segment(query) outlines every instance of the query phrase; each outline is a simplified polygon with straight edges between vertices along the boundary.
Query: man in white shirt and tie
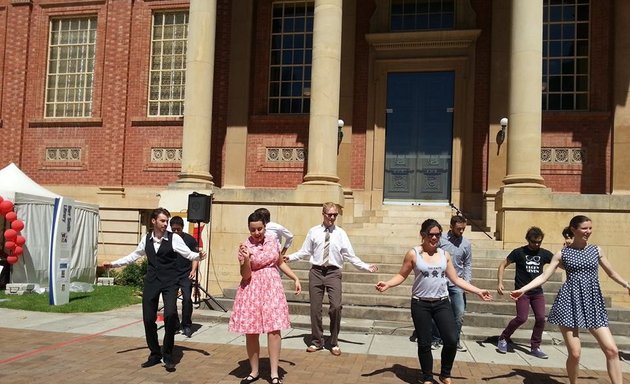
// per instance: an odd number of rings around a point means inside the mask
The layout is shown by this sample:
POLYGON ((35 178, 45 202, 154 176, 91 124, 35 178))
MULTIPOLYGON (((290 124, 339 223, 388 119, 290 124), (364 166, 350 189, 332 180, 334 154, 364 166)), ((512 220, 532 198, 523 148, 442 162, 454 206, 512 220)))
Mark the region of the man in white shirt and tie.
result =
POLYGON ((340 329, 342 304, 342 270, 344 261, 348 261, 358 269, 373 272, 378 270, 377 266, 365 263, 356 256, 346 232, 334 224, 339 213, 336 204, 328 202, 323 205, 323 223, 310 229, 300 250, 285 258, 289 261, 295 261, 308 256, 311 267, 309 274, 310 315, 311 319, 312 337, 307 352, 315 352, 324 348, 322 317, 322 305, 325 290, 328 294, 331 339, 330 339, 331 353, 336 356, 340 355, 341 351, 338 345, 338 337, 340 329))

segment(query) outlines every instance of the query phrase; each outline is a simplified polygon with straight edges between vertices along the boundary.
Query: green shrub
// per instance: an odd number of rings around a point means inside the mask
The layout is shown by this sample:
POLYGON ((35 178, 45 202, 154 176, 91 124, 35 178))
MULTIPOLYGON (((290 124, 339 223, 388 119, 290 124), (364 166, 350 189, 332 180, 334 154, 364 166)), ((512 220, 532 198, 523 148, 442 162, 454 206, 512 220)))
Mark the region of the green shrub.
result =
POLYGON ((116 285, 131 286, 136 287, 142 290, 144 283, 144 277, 146 273, 147 269, 147 259, 142 257, 142 261, 130 264, 125 267, 121 270, 117 271, 111 271, 115 273, 113 273, 114 281, 116 285))

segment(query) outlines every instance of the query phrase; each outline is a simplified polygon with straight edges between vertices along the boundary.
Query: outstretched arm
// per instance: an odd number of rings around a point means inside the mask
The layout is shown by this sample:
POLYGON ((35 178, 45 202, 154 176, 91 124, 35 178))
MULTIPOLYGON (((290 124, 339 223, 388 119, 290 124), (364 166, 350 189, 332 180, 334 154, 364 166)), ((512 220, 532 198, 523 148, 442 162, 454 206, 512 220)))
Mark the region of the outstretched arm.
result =
POLYGON ((413 249, 408 251, 405 255, 401 268, 398 274, 394 275, 392 278, 385 282, 380 280, 375 286, 376 289, 381 292, 384 292, 388 289, 400 285, 409 275, 413 269, 414 265, 414 260, 415 252, 413 249))
POLYGON ((529 283, 521 288, 510 293, 510 295, 515 301, 519 298, 529 290, 540 286, 546 282, 551 276, 555 271, 559 265, 561 261, 561 251, 558 251, 553 257, 547 268, 545 269, 543 273, 534 279, 529 283))
POLYGON ((368 264, 362 261, 356 254, 346 233, 342 231, 341 235, 341 243, 340 252, 344 259, 351 263, 355 268, 365 270, 372 273, 378 271, 378 267, 373 264, 368 264))
POLYGON ((630 284, 617 272, 612 268, 612 266, 602 250, 598 246, 598 251, 600 256, 599 263, 602 267, 602 268, 610 278, 622 286, 627 290, 630 296, 630 284))
POLYGON ((145 241, 146 235, 142 239, 134 251, 128 255, 112 262, 103 264, 103 268, 115 268, 123 266, 130 264, 134 262, 146 254, 145 251, 145 241))
POLYGON ((445 251, 447 259, 446 275, 452 283, 468 292, 473 293, 479 296, 482 300, 487 301, 492 300, 492 296, 488 290, 483 290, 476 287, 457 275, 457 273, 454 268, 452 262, 450 255, 445 251))
POLYGON ((299 260, 308 256, 311 257, 314 253, 314 245, 312 240, 312 236, 313 236, 311 231, 309 231, 303 243, 301 249, 296 252, 284 257, 284 261, 288 262, 291 261, 295 261, 299 260))

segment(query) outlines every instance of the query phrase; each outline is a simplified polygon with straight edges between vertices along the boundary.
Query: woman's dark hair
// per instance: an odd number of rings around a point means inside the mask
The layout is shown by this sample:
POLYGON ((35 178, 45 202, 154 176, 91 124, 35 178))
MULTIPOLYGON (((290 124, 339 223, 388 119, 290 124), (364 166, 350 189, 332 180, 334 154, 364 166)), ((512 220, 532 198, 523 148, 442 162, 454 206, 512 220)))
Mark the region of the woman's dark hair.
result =
POLYGON ((270 212, 268 209, 264 208, 259 208, 254 211, 256 214, 256 212, 262 214, 264 219, 263 223, 266 224, 269 222, 271 217, 270 212))
POLYGON ((264 217, 264 216, 262 213, 255 211, 248 216, 248 224, 253 222, 257 222, 259 221, 263 223, 264 224, 266 224, 264 217))
POLYGON ((588 221, 592 221, 589 217, 582 215, 577 215, 572 218, 569 224, 569 227, 572 228, 577 229, 579 226, 581 224, 588 221))
POLYGON ((562 236, 566 239, 572 239, 574 236, 573 232, 571 230, 568 226, 564 228, 562 232, 562 236))
POLYGON ((434 219, 426 219, 421 225, 420 234, 423 236, 427 236, 430 230, 435 227, 439 228, 440 232, 442 232, 442 227, 439 222, 434 219))

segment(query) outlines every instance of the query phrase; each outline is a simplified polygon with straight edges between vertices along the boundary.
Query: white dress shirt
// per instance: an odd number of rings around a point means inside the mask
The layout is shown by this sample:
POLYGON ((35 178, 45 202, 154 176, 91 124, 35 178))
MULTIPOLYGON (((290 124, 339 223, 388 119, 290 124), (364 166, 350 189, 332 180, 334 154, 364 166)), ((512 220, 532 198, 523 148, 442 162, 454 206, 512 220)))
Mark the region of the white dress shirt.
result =
MULTIPOLYGON (((112 262, 112 267, 121 267, 132 263, 142 257, 146 255, 145 249, 147 236, 143 235, 141 240, 136 249, 128 255, 112 262)), ((195 260, 199 260, 199 253, 191 251, 180 236, 178 234, 172 233, 172 247, 174 251, 183 257, 193 261, 195 260)), ((158 239, 152 232, 151 237, 156 254, 162 241, 169 241, 168 232, 166 232, 163 237, 158 239)))
MULTIPOLYGON (((330 233, 329 244, 329 258, 328 265, 343 268, 344 261, 348 261, 358 269, 369 271, 370 265, 362 261, 357 257, 346 233, 343 229, 334 225, 329 228, 330 233)), ((289 261, 295 261, 309 256, 309 262, 313 265, 323 266, 323 252, 326 234, 324 225, 320 224, 310 229, 300 250, 288 256, 289 261)))
POLYGON ((282 244, 284 238, 284 246, 280 247, 287 250, 292 244, 294 236, 293 233, 283 226, 277 223, 271 221, 266 224, 265 228, 267 233, 271 233, 275 234, 277 238, 279 243, 282 244))

